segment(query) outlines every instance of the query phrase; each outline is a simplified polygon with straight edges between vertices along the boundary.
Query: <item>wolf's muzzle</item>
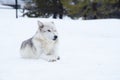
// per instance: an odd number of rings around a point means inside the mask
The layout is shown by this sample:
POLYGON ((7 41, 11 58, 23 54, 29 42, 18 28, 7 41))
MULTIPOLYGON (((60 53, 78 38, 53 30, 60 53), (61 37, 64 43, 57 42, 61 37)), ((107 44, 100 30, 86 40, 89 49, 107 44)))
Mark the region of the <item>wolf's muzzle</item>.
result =
POLYGON ((55 40, 59 37, 55 35, 53 39, 54 40, 55 40))

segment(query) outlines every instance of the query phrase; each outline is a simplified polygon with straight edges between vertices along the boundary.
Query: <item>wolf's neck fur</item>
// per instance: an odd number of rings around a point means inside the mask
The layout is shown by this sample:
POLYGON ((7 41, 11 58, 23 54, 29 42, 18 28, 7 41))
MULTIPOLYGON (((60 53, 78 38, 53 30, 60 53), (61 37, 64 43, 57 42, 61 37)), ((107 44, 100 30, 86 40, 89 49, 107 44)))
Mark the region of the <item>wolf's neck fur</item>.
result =
POLYGON ((38 33, 36 33, 36 35, 34 37, 35 40, 39 42, 40 42, 42 48, 45 49, 46 52, 49 53, 50 53, 55 45, 55 44, 57 41, 58 40, 55 41, 46 39, 41 35, 38 33))

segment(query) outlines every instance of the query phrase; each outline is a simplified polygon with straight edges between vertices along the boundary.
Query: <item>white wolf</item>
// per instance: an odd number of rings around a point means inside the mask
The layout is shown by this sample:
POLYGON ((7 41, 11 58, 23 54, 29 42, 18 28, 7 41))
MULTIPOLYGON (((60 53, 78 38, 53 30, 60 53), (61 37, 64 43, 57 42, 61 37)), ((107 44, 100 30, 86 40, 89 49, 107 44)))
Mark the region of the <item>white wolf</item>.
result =
POLYGON ((41 58, 50 62, 56 61, 60 59, 60 58, 56 53, 57 46, 58 40, 58 34, 54 24, 54 22, 42 22, 38 21, 38 29, 35 35, 31 38, 27 40, 23 41, 20 49, 21 56, 24 58, 32 58, 36 59, 41 58))

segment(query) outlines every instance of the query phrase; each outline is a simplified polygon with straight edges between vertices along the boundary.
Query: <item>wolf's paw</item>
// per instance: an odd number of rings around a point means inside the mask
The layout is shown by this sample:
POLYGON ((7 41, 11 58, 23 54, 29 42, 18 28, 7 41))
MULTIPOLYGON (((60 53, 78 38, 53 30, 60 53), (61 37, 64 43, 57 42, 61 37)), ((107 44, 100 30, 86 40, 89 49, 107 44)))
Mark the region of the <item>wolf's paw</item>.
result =
POLYGON ((55 61, 60 60, 60 57, 58 56, 54 56, 53 58, 53 56, 49 58, 48 61, 49 62, 57 62, 55 61))
POLYGON ((60 60, 60 57, 58 55, 57 60, 60 60))
POLYGON ((56 62, 58 60, 52 59, 50 60, 47 61, 49 62, 56 62))

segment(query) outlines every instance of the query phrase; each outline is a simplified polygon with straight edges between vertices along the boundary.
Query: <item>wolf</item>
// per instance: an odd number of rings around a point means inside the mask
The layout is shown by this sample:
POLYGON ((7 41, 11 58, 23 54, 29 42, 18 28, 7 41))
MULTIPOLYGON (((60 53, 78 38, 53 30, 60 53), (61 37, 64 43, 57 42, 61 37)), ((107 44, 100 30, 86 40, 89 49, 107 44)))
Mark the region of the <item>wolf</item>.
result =
POLYGON ((54 22, 44 22, 38 21, 38 28, 34 36, 29 39, 26 40, 22 42, 20 49, 20 53, 22 57, 23 58, 38 59, 40 58, 50 62, 53 62, 59 60, 60 58, 57 53, 58 39, 58 33, 55 26, 54 22))

